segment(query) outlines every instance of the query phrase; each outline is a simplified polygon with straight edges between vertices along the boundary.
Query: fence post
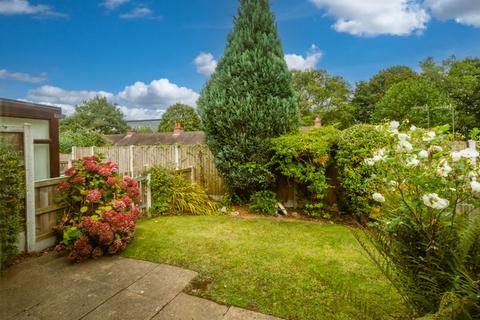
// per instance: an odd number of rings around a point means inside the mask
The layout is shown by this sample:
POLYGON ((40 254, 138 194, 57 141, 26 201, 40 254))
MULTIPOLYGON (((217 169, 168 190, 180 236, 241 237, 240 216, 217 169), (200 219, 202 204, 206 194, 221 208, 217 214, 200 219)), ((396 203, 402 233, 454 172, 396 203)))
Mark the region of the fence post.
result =
POLYGON ((30 124, 24 124, 24 146, 25 168, 25 177, 26 199, 25 203, 26 217, 26 251, 29 252, 35 251, 36 239, 35 195, 34 158, 34 151, 33 138, 30 124))
POLYGON ((179 151, 180 147, 179 144, 175 144, 175 166, 176 170, 179 170, 180 166, 180 154, 179 156, 180 149, 179 151))
POLYGON ((134 177, 134 145, 130 145, 129 148, 129 170, 131 177, 134 177))
POLYGON ((90 148, 90 152, 91 156, 94 156, 95 154, 95 147, 93 146, 91 147, 90 148))
POLYGON ((147 215, 150 219, 151 215, 150 210, 152 202, 151 187, 151 175, 150 172, 147 176, 147 181, 146 179, 147 187, 146 185, 147 191, 147 202, 146 207, 147 211, 147 215))

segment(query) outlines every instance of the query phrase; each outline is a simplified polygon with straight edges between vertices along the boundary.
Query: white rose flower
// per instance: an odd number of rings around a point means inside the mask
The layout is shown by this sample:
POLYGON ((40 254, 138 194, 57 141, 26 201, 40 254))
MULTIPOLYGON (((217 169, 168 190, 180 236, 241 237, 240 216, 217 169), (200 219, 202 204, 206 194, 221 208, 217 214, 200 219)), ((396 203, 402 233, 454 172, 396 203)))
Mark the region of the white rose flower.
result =
POLYGON ((427 194, 422 197, 424 204, 429 207, 434 209, 438 209, 441 210, 447 208, 449 205, 449 201, 446 199, 441 198, 435 193, 430 193, 432 194, 427 194))
POLYGON ((436 136, 435 132, 431 131, 429 131, 426 133, 425 134, 423 138, 423 141, 428 142, 432 140, 436 136))
POLYGON ((410 167, 415 167, 419 165, 420 163, 420 162, 417 158, 415 154, 414 156, 413 156, 407 160, 406 165, 410 167))
POLYGON ((398 129, 400 124, 398 121, 393 121, 391 122, 390 123, 389 130, 391 131, 395 131, 395 133, 398 129))
POLYGON ((414 150, 412 144, 405 140, 400 140, 398 143, 397 148, 397 152, 401 152, 414 150))
POLYGON ((472 190, 472 192, 476 193, 480 193, 480 182, 475 181, 475 180, 470 183, 472 190))
POLYGON ((469 148, 467 148, 463 150, 459 152, 461 152, 461 156, 470 160, 470 161, 474 161, 479 155, 479 153, 477 150, 469 148))
POLYGON ((384 203, 385 201, 385 199, 383 195, 379 193, 374 193, 372 196, 373 200, 380 203, 384 203))
POLYGON ((451 152, 452 161, 455 162, 459 161, 460 160, 462 156, 462 152, 460 151, 453 151, 455 152, 451 152))
POLYGON ((427 150, 421 150, 419 153, 419 157, 422 158, 428 158, 429 154, 427 150))
POLYGON ((412 132, 418 130, 418 128, 414 125, 413 124, 410 128, 410 132, 411 130, 412 132))
POLYGON ((411 137, 407 134, 403 133, 399 133, 398 136, 399 140, 404 141, 410 138, 411 137))
POLYGON ((440 167, 437 169, 436 174, 439 176, 443 177, 447 177, 452 170, 453 169, 449 166, 447 161, 443 160, 440 163, 440 167))

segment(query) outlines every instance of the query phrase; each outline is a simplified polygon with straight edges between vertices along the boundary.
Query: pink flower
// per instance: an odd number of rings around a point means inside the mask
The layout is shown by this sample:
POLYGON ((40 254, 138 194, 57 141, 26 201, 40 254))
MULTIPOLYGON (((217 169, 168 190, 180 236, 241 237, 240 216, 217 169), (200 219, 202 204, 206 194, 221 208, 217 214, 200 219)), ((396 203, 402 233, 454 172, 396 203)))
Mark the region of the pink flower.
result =
POLYGON ((128 207, 130 207, 132 204, 132 200, 128 195, 124 195, 121 199, 126 205, 128 207))
POLYGON ((103 176, 106 177, 112 176, 111 175, 112 173, 111 168, 110 168, 107 166, 99 166, 98 169, 98 173, 103 176))
POLYGON ((97 172, 98 170, 98 166, 95 162, 89 161, 85 161, 84 164, 85 169, 90 172, 97 172))
POLYGON ((72 187, 71 186, 68 182, 64 181, 63 181, 59 183, 57 188, 59 189, 57 190, 63 191, 68 190, 72 187))
POLYGON ((68 176, 72 176, 76 174, 76 169, 73 167, 68 168, 65 172, 65 175, 68 176))
POLYGON ((108 176, 107 183, 109 186, 113 186, 117 184, 117 179, 114 177, 110 176, 109 178, 108 176))
POLYGON ((85 181, 85 177, 81 176, 77 175, 79 176, 74 177, 73 182, 73 183, 78 184, 83 184, 85 181))
POLYGON ((122 210, 126 208, 127 206, 125 202, 121 200, 115 200, 113 204, 113 207, 118 210, 122 210))
POLYGON ((86 198, 90 201, 93 202, 100 202, 102 195, 102 191, 98 189, 94 189, 89 191, 86 198))

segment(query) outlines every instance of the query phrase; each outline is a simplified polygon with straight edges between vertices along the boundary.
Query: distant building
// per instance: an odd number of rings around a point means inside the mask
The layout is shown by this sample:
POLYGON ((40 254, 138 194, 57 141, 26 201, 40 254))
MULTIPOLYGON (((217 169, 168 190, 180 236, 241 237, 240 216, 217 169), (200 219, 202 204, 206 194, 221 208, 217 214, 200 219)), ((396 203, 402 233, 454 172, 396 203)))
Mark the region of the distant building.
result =
POLYGON ((146 120, 128 120, 126 121, 128 126, 132 129, 146 128, 150 128, 155 131, 157 131, 159 126, 160 122, 161 119, 150 119, 146 120))
POLYGON ((205 144, 205 135, 203 131, 199 131, 185 132, 179 123, 177 123, 174 130, 169 133, 161 133, 157 132, 153 133, 138 133, 131 129, 127 134, 121 134, 105 135, 106 139, 116 146, 145 145, 172 144, 181 144, 185 145, 196 144, 205 144))

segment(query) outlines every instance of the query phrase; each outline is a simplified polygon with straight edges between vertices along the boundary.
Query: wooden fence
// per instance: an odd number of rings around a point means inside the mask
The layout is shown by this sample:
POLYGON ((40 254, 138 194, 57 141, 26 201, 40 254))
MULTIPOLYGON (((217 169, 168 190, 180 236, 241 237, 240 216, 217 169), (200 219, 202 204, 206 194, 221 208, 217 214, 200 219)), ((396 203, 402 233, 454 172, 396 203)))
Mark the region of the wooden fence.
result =
POLYGON ((193 181, 206 189, 208 194, 214 196, 220 196, 224 194, 224 186, 221 178, 213 163, 213 156, 206 145, 180 145, 126 146, 94 147, 73 147, 71 155, 61 155, 61 163, 63 162, 64 169, 69 166, 69 162, 77 160, 83 157, 98 154, 103 154, 106 160, 118 163, 120 174, 127 174, 133 177, 138 176, 145 176, 147 171, 151 168, 157 166, 180 170, 191 168, 193 181))
POLYGON ((56 241, 52 228, 56 223, 57 218, 57 214, 63 211, 65 207, 57 203, 57 195, 58 197, 57 185, 62 181, 66 181, 66 177, 57 178, 35 181, 35 229, 36 241, 35 250, 40 250, 52 246, 56 241))

